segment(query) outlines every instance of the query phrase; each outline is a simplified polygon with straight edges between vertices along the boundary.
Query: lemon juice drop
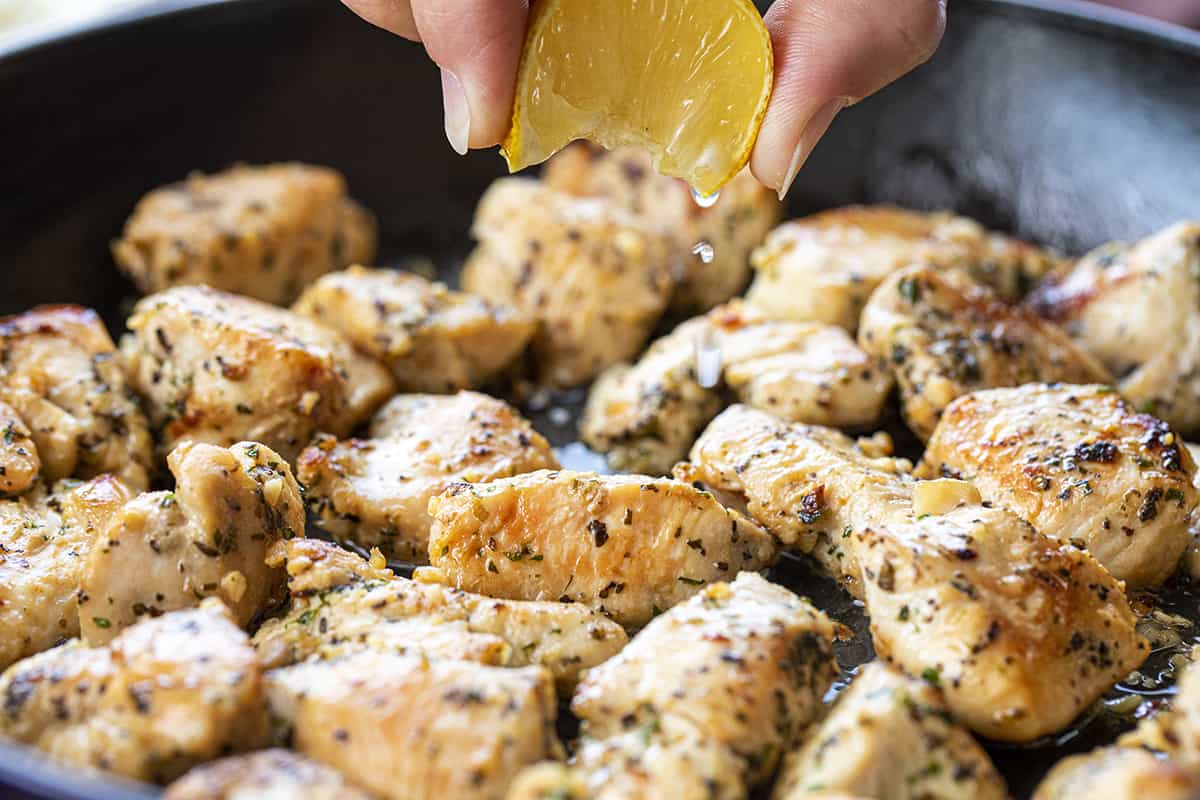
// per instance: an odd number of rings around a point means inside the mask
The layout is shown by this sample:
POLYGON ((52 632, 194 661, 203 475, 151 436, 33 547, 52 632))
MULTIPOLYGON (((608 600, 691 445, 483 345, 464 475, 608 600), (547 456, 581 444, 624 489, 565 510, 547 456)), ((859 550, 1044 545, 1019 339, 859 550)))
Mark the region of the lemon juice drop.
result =
POLYGON ((701 208, 705 209, 713 207, 719 199, 720 195, 720 190, 716 191, 709 195, 705 195, 694 187, 691 187, 691 194, 694 202, 701 208))

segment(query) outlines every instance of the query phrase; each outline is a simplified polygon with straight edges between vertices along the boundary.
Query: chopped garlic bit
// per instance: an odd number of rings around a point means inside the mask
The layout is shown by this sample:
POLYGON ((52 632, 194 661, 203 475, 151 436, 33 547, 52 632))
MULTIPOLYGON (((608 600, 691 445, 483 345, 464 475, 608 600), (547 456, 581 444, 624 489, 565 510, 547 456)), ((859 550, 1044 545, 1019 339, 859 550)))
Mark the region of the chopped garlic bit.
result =
POLYGON ((930 514, 940 515, 948 512, 962 505, 979 505, 983 500, 978 490, 968 481, 949 479, 936 479, 917 482, 913 493, 912 510, 918 516, 930 514))

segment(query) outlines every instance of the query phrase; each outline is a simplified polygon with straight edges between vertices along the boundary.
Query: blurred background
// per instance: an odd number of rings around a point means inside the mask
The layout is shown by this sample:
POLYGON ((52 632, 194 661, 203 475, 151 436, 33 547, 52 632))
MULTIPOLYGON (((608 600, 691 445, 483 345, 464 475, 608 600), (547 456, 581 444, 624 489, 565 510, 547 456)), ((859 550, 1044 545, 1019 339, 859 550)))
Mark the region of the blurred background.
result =
MULTIPOLYGON (((19 36, 34 35, 78 22, 112 11, 160 3, 164 0, 0 0, 0 41, 19 36)), ((1200 29, 1200 0, 1077 0, 1082 4, 1095 2, 1181 25, 1200 29)))

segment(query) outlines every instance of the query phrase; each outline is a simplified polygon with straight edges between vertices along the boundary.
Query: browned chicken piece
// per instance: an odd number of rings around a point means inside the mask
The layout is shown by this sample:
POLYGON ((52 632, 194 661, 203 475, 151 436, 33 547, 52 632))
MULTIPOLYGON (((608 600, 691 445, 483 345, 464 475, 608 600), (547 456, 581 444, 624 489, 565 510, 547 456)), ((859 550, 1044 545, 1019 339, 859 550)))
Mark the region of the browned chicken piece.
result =
POLYGON ((369 795, 350 784, 342 774, 296 753, 281 749, 269 749, 250 754, 228 757, 195 768, 168 786, 162 800, 371 800, 369 795))
POLYGON ((669 335, 655 342, 635 366, 619 365, 605 372, 592 388, 581 427, 582 439, 594 448, 607 453, 612 468, 662 475, 684 456, 699 431, 721 408, 721 390, 716 384, 706 389, 698 379, 705 348, 713 353, 715 375, 746 403, 790 420, 841 426, 864 426, 878 419, 892 385, 891 373, 882 360, 866 355, 843 330, 829 325, 769 320, 751 306, 735 301, 682 324, 669 335))
POLYGON ((602 475, 564 471, 541 471, 485 484, 458 484, 429 503, 434 520, 429 549, 431 567, 417 570, 417 578, 499 598, 575 602, 601 611, 628 628, 646 624, 654 615, 696 594, 704 584, 730 578, 740 571, 761 569, 774 562, 776 541, 757 524, 718 503, 711 494, 675 480, 632 475, 602 475))
POLYGON ((519 413, 505 402, 475 392, 461 392, 454 396, 398 395, 375 416, 369 438, 340 441, 331 436, 320 436, 298 459, 298 477, 306 489, 309 506, 333 537, 364 547, 378 547, 387 557, 420 564, 428 563, 428 543, 432 519, 427 509, 430 500, 457 482, 482 482, 559 465, 549 444, 519 413))
POLYGON ((0 497, 16 497, 31 488, 37 482, 41 467, 41 461, 30 430, 16 411, 8 404, 0 400, 0 497))
POLYGON ((1200 288, 1195 277, 1200 274, 1200 222, 1181 222, 1132 245, 1113 243, 1094 250, 1071 267, 1064 267, 1037 288, 1028 301, 1039 313, 1062 326, 1080 346, 1096 356, 1119 379, 1118 390, 1137 407, 1162 418, 1187 434, 1200 432, 1200 288))
POLYGON ((585 674, 571 707, 582 722, 582 740, 569 772, 539 766, 517 784, 524 797, 537 797, 533 788, 574 787, 575 796, 608 800, 664 798, 743 798, 773 775, 782 754, 799 743, 802 732, 820 714, 822 698, 839 671, 832 650, 837 627, 807 601, 753 573, 741 573, 733 583, 716 583, 651 622, 620 654, 585 674))
POLYGON ((89 648, 76 639, 16 664, 0 677, 0 695, 4 700, 0 721, 0 736, 38 748, 55 759, 76 766, 97 768, 130 778, 161 783, 171 781, 196 765, 228 753, 262 746, 269 734, 261 671, 253 650, 218 599, 208 599, 198 608, 170 613, 132 626, 105 647, 89 648))
POLYGON ((959 398, 947 408, 931 438, 918 474, 922 477, 948 476, 972 481, 984 499, 1008 509, 1029 521, 1041 532, 1085 547, 1112 575, 1133 588, 1158 586, 1174 572, 1189 542, 1188 525, 1199 496, 1193 484, 1197 468, 1181 439, 1162 421, 1134 411, 1108 387, 1028 384, 1019 387, 981 391, 959 398))
POLYGON ((340 771, 377 797, 392 800, 435 800, 442 797, 460 800, 502 800, 513 778, 526 766, 562 754, 555 732, 557 705, 551 675, 540 667, 503 669, 465 661, 435 660, 362 650, 336 659, 309 662, 273 671, 266 676, 272 713, 289 727, 293 749, 340 771))
POLYGON ((1103 798, 1107 800, 1193 800, 1200 795, 1200 669, 1191 665, 1184 674, 1170 709, 1142 721, 1136 729, 1120 739, 1117 744, 1064 759, 1055 766, 1035 791, 1034 800, 1074 800, 1078 798, 1103 798))
POLYGON ((305 286, 325 273, 356 263, 370 263, 376 251, 376 222, 370 213, 348 198, 344 177, 332 169, 295 163, 284 163, 261 166, 237 166, 213 175, 194 173, 184 181, 153 190, 141 199, 112 250, 116 262, 144 294, 182 285, 206 285, 278 304, 291 303, 305 286))
POLYGON ((162 448, 167 451, 184 438, 228 447, 239 441, 260 441, 292 461, 318 430, 344 436, 366 419, 394 392, 393 380, 383 365, 357 353, 341 335, 319 323, 265 303, 203 287, 180 287, 141 299, 128 323, 133 333, 123 338, 122 351, 132 374, 131 381, 146 399, 152 423, 162 431, 162 448))
POLYGON ((532 319, 505 306, 495 305, 480 297, 452 290, 415 274, 356 266, 344 271, 328 274, 306 289, 292 310, 337 329, 361 351, 387 365, 401 391, 447 393, 478 387, 503 372, 522 354, 535 329, 532 319))
POLYGON ((98 536, 85 562, 79 582, 79 610, 83 637, 93 645, 106 643, 123 629, 145 617, 155 617, 167 611, 193 606, 206 597, 217 596, 228 605, 237 624, 245 626, 284 596, 284 571, 265 564, 267 550, 276 540, 304 535, 305 515, 301 491, 285 461, 264 445, 243 442, 229 449, 187 441, 173 450, 167 462, 176 480, 176 491, 142 494, 125 505, 98 536))
POLYGON ((48 489, 38 486, 17 500, 0 500, 0 669, 80 634, 80 625, 77 601, 81 571, 91 546, 132 493, 118 479, 105 475, 83 484, 65 480, 48 489))
POLYGON ((858 327, 860 312, 877 286, 892 273, 911 264, 924 264, 939 269, 961 268, 1011 302, 1020 298, 1032 283, 1060 263, 1056 257, 1034 246, 987 230, 974 221, 945 212, 923 213, 887 206, 849 206, 786 222, 774 230, 750 258, 757 274, 746 298, 774 317, 836 324, 852 332, 858 327))
POLYGON ((775 193, 758 183, 746 169, 723 187, 718 200, 711 208, 701 208, 693 199, 687 183, 660 175, 654 170, 647 152, 636 148, 623 148, 610 152, 584 141, 566 148, 550 160, 543 169, 542 180, 549 187, 575 195, 605 198, 636 215, 657 224, 672 236, 683 259, 683 269, 670 304, 677 312, 700 313, 732 298, 744 289, 750 276, 749 254, 778 222, 783 209, 775 193), (712 255, 703 257, 692 249, 707 243, 712 255))
POLYGON ((910 428, 923 439, 928 438, 945 408, 957 397, 981 389, 1016 386, 1031 382, 1110 383, 1110 375, 1094 358, 1077 348, 1062 330, 1025 309, 1008 304, 997 295, 959 273, 943 273, 932 267, 916 266, 892 274, 874 291, 862 315, 858 337, 862 349, 891 363, 899 385, 903 414, 910 428))
POLYGON ((672 273, 681 259, 670 236, 644 220, 603 200, 576 198, 528 179, 510 178, 495 181, 482 198, 477 211, 472 231, 479 244, 463 269, 462 288, 498 304, 508 305, 537 322, 531 348, 540 381, 565 388, 585 383, 608 366, 629 359, 639 351, 668 304, 673 285, 672 273))
POLYGON ((772 415, 737 404, 717 417, 693 446, 689 462, 676 466, 675 477, 686 482, 697 482, 714 491, 723 501, 745 510, 790 549, 810 555, 857 597, 862 597, 861 577, 853 550, 847 547, 850 532, 888 520, 910 518, 914 482, 911 462, 890 456, 890 448, 873 439, 855 440, 838 431, 820 426, 790 425, 772 415))
POLYGON ((269 561, 274 565, 287 564, 292 601, 282 617, 265 622, 253 639, 265 667, 286 666, 316 655, 327 659, 363 649, 475 661, 500 666, 540 665, 548 669, 565 692, 572 690, 581 672, 616 654, 629 640, 621 626, 583 605, 552 602, 496 600, 434 584, 419 583, 394 576, 376 554, 370 562, 324 541, 296 539, 276 545, 269 561))
MULTIPOLYGON (((114 474, 136 491, 147 489, 153 466, 152 440, 136 395, 126 386, 126 377, 116 356, 114 345, 99 317, 93 311, 77 306, 46 306, 0 320, 0 400, 12 409, 31 433, 43 477, 51 482, 70 477, 88 479, 106 473, 114 474)), ((13 427, 14 441, 19 430, 13 427)))
POLYGON ((716 348, 715 328, 708 316, 685 321, 670 334, 655 341, 635 364, 618 364, 603 372, 591 387, 580 425, 580 438, 593 449, 606 455, 608 464, 613 470, 664 475, 684 455, 697 433, 722 407, 720 390, 701 386, 697 372, 697 351, 707 335, 716 348))
POLYGON ((853 443, 831 430, 785 423, 767 414, 735 406, 717 418, 696 444, 683 476, 744 497, 752 514, 786 543, 816 539, 821 560, 864 598, 877 654, 911 676, 922 676, 941 685, 953 713, 976 732, 1002 741, 1027 741, 1060 730, 1147 656, 1147 644, 1136 635, 1134 617, 1120 585, 1086 551, 1039 533, 1010 511, 978 505, 978 493, 960 481, 913 482, 891 462, 874 463, 856 452, 853 443))
POLYGON ((831 713, 799 750, 788 756, 772 794, 773 800, 806 800, 832 792, 893 800, 1006 800, 1008 793, 1004 782, 985 751, 952 717, 941 692, 927 681, 909 678, 876 661, 865 665, 836 702, 831 713))

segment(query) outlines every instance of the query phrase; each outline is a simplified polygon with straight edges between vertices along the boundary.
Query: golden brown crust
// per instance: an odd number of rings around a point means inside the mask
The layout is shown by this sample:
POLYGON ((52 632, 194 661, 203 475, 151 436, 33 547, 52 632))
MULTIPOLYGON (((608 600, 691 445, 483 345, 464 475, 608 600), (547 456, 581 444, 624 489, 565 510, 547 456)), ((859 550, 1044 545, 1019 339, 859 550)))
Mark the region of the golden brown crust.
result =
POLYGON ((977 392, 960 398, 947 408, 931 438, 919 472, 922 477, 950 476, 972 481, 985 499, 1019 514, 1044 534, 1071 541, 1085 548, 1117 578, 1136 588, 1159 585, 1174 572, 1188 543, 1188 523, 1200 497, 1193 484, 1197 468, 1181 439, 1162 421, 1135 411, 1109 387, 1028 384, 1018 387, 977 392))
POLYGON ((324 273, 356 263, 368 263, 375 257, 377 224, 371 214, 346 196, 345 179, 333 169, 292 163, 259 166, 236 166, 211 176, 195 172, 184 181, 151 191, 140 200, 112 249, 117 264, 145 295, 180 285, 205 285, 278 304, 291 303, 304 287, 324 273))
POLYGON ((370 427, 371 438, 342 440, 322 435, 298 459, 298 477, 307 490, 307 501, 325 529, 341 541, 380 549, 387 557, 420 564, 428 563, 428 543, 432 519, 427 509, 430 500, 458 482, 483 482, 541 469, 559 466, 548 442, 514 409, 502 401, 470 391, 450 396, 426 395, 398 395, 379 411, 370 427))
POLYGON ((122 349, 134 385, 144 396, 151 421, 162 433, 164 453, 184 438, 228 447, 239 441, 260 441, 291 462, 318 430, 344 435, 371 415, 394 391, 393 379, 383 366, 357 353, 339 333, 314 321, 255 300, 202 287, 180 287, 141 299, 128 322, 132 333, 123 340, 122 349))
POLYGON ((326 275, 308 288, 294 306, 295 311, 337 329, 362 352, 387 365, 401 391, 449 393, 478 387, 502 373, 521 355, 534 331, 534 320, 504 305, 495 305, 479 297, 455 291, 414 274, 355 266, 344 271, 326 275))
POLYGON ((643 626, 656 614, 697 593, 705 583, 735 577, 740 570, 758 570, 772 563, 777 553, 775 540, 751 520, 720 505, 711 494, 674 480, 627 475, 600 476, 592 473, 545 470, 485 484, 457 484, 429 504, 434 520, 429 549, 431 567, 418 570, 417 577, 501 598, 574 601, 604 612, 625 626, 643 626))
POLYGON ((863 312, 858 337, 863 350, 891 363, 899 387, 904 417, 910 428, 923 439, 929 436, 943 411, 955 398, 980 389, 1015 386, 1031 382, 1111 383, 1109 373, 1091 356, 1079 349, 1063 331, 1024 308, 1010 305, 994 293, 957 272, 941 272, 933 267, 915 266, 894 273, 876 288, 863 312))
POLYGON ((147 488, 153 469, 152 441, 136 395, 129 389, 110 336, 96 313, 80 306, 58 305, 41 307, 0 320, 0 400, 13 409, 30 431, 39 458, 42 477, 51 482, 70 477, 87 479, 111 472, 137 491, 147 488))
POLYGON ((510 306, 538 322, 531 347, 540 381, 565 388, 585 383, 608 366, 631 358, 639 351, 667 306, 672 286, 673 263, 679 258, 669 236, 650 224, 600 200, 574 198, 528 179, 508 178, 495 182, 480 201, 472 231, 480 243, 464 267, 461 281, 464 289, 494 302, 510 306))

